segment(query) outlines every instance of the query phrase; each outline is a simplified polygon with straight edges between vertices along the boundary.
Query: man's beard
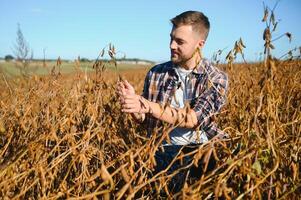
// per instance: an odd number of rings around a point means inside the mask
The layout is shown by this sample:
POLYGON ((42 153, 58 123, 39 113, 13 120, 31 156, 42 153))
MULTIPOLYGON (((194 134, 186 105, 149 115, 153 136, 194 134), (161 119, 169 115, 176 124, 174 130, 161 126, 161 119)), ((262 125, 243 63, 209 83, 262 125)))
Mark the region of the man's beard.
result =
POLYGON ((193 53, 192 56, 186 57, 181 56, 178 54, 175 56, 171 55, 171 56, 170 58, 173 63, 178 65, 182 65, 184 64, 191 59, 193 59, 191 58, 195 55, 193 53))
POLYGON ((174 64, 178 64, 182 63, 182 59, 178 57, 171 56, 171 60, 174 64))
POLYGON ((188 59, 180 55, 177 53, 172 53, 171 51, 171 56, 170 57, 171 61, 175 64, 182 64, 186 62, 186 61, 190 59, 188 57, 188 59), (174 54, 176 55, 173 55, 174 54))
POLYGON ((178 53, 176 53, 176 57, 175 58, 172 54, 174 53, 171 53, 171 58, 170 56, 171 61, 175 64, 182 65, 180 64, 184 64, 188 61, 193 58, 195 54, 199 53, 199 48, 196 48, 194 52, 193 52, 191 56, 187 57, 180 56, 178 53))

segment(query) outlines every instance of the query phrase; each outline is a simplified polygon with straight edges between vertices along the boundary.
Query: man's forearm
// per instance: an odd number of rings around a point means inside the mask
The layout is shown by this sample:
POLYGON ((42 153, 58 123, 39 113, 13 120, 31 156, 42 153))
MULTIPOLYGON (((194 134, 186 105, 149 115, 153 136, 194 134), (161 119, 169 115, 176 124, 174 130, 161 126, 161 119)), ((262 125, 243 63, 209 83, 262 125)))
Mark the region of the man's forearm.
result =
POLYGON ((187 111, 185 108, 180 109, 172 108, 169 105, 164 108, 157 103, 149 101, 147 101, 148 104, 150 108, 149 111, 152 115, 153 117, 171 124, 177 124, 181 127, 192 128, 196 127, 197 123, 197 117, 195 111, 189 108, 187 111))
POLYGON ((140 122, 144 121, 146 113, 152 114, 151 115, 159 120, 172 124, 182 127, 191 128, 195 128, 198 123, 197 117, 195 111, 189 108, 184 108, 180 109, 176 108, 171 108, 170 106, 162 107, 159 103, 152 102, 146 99, 141 96, 131 94, 133 95, 125 95, 122 100, 122 111, 127 113, 131 113, 134 118, 140 122))

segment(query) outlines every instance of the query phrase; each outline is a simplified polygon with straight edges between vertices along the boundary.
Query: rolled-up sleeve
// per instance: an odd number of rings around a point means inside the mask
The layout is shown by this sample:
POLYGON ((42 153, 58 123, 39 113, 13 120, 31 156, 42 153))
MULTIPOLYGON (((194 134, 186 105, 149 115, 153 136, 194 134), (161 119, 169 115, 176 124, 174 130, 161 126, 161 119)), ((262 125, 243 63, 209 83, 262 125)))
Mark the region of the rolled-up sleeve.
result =
POLYGON ((218 113, 226 102, 226 96, 228 88, 228 77, 225 73, 218 70, 210 74, 208 79, 208 83, 205 90, 195 99, 194 104, 192 107, 196 114, 198 122, 198 126, 202 127, 210 122, 210 117, 218 113))

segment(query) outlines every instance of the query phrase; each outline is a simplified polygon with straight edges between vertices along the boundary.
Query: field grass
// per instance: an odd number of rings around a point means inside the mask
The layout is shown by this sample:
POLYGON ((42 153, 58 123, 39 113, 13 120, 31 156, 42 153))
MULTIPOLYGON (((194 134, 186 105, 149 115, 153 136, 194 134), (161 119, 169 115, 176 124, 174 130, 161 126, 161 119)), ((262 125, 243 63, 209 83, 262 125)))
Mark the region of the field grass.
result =
MULTIPOLYGON (((43 66, 43 62, 34 61, 27 67, 28 69, 29 74, 34 75, 34 74, 39 75, 44 75, 51 74, 51 71, 54 67, 57 73, 60 68, 60 72, 63 74, 68 74, 73 73, 78 71, 83 72, 89 72, 93 71, 93 62, 81 62, 79 67, 74 63, 76 62, 62 62, 61 66, 59 67, 58 67, 56 62, 55 61, 51 62, 46 62, 46 66, 43 66)), ((11 61, 9 62, 4 62, 0 63, 0 71, 1 71, 10 76, 17 76, 21 75, 19 67, 17 67, 21 65, 11 61)), ((149 65, 127 64, 126 64, 119 64, 118 66, 118 70, 122 70, 121 71, 130 69, 134 69, 147 68, 151 66, 149 65)), ((106 65, 106 69, 109 70, 115 70, 115 66, 111 63, 107 63, 106 65)))
MULTIPOLYGON (((134 85, 137 93, 141 93, 146 72, 146 68, 118 71, 108 70, 102 73, 75 73, 59 75, 34 76, 26 79, 0 79, 0 170, 0 198, 5 199, 38 199, 42 198, 53 199, 90 199, 94 198, 111 199, 130 199, 139 197, 155 199, 170 197, 188 199, 203 199, 211 197, 222 197, 226 199, 298 199, 301 194, 301 85, 301 61, 271 61, 267 66, 263 63, 221 66, 230 77, 230 89, 228 93, 228 103, 217 118, 219 126, 231 136, 227 141, 212 140, 195 151, 193 163, 199 163, 205 169, 210 157, 216 160, 215 170, 204 170, 201 179, 187 180, 180 193, 173 194, 169 193, 167 185, 178 171, 171 175, 166 173, 152 174, 154 167, 154 153, 158 148, 158 141, 166 136, 172 125, 165 127, 164 135, 155 135, 147 139, 144 127, 138 124, 128 115, 121 113, 115 89, 119 75, 134 85), (273 73, 267 73, 271 68, 273 73)), ((180 161, 186 155, 180 155, 175 158, 180 161)))

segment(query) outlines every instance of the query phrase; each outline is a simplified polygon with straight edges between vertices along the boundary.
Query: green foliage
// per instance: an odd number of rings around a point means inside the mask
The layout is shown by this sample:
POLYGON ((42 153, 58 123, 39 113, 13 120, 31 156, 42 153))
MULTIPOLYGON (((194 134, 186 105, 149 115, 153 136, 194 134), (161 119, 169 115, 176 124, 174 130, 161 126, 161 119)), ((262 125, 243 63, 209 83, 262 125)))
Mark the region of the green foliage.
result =
POLYGON ((4 58, 6 62, 8 62, 14 59, 15 58, 11 55, 6 55, 4 58))

